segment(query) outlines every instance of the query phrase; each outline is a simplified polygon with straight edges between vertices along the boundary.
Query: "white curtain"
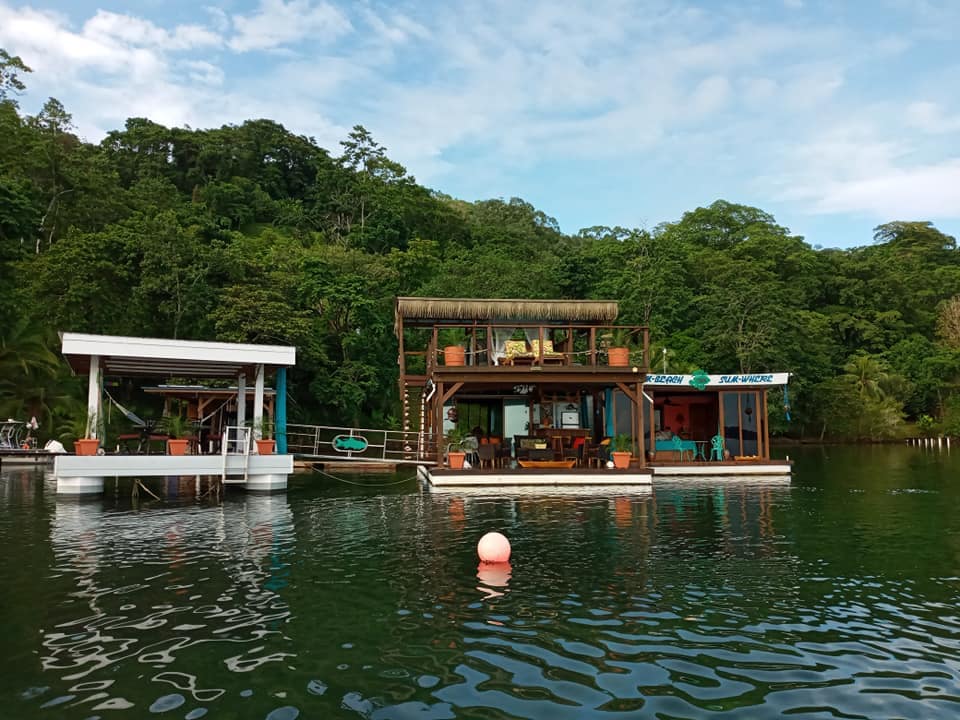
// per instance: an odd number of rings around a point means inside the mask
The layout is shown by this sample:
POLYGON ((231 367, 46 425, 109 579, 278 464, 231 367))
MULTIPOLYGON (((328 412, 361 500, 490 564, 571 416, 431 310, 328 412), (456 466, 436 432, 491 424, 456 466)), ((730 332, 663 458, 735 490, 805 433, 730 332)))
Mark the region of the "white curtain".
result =
POLYGON ((516 328, 508 328, 498 327, 493 329, 493 365, 499 365, 499 358, 504 355, 506 342, 510 339, 516 328))

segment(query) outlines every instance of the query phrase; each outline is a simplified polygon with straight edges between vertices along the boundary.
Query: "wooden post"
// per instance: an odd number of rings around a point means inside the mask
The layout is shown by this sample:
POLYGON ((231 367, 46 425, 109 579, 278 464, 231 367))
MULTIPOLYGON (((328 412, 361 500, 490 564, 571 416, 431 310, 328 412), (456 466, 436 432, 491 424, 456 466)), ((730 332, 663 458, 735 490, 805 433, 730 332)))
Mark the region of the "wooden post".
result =
POLYGON ((636 435, 637 439, 638 450, 640 457, 640 468, 646 467, 646 462, 645 441, 643 431, 643 409, 642 404, 643 400, 642 393, 642 384, 638 381, 636 384, 636 405, 637 431, 636 435))
POLYGON ((720 461, 724 461, 723 452, 725 449, 725 432, 724 409, 724 401, 726 393, 720 391, 718 394, 718 424, 719 426, 718 433, 721 439, 721 450, 720 461))
POLYGON ((596 326, 591 326, 589 336, 590 347, 591 365, 595 367, 597 364, 596 337, 596 326))
POLYGON ((650 449, 655 452, 656 447, 655 440, 656 442, 655 433, 655 408, 653 400, 656 397, 651 389, 650 398, 649 427, 650 427, 649 436, 650 449))
POLYGON ((739 436, 739 454, 744 455, 743 436, 743 425, 742 420, 743 416, 742 401, 742 394, 738 390, 737 395, 737 401, 738 413, 737 424, 739 436))
POLYGON ((766 390, 762 391, 763 405, 763 412, 762 414, 764 426, 764 448, 765 452, 764 459, 770 459, 769 431, 768 399, 766 390))
POLYGON ((442 465, 443 459, 443 443, 444 439, 443 426, 443 409, 444 407, 442 399, 444 395, 444 384, 442 381, 437 383, 437 392, 434 397, 435 408, 434 413, 435 426, 434 433, 437 457, 436 461, 438 465, 442 465))

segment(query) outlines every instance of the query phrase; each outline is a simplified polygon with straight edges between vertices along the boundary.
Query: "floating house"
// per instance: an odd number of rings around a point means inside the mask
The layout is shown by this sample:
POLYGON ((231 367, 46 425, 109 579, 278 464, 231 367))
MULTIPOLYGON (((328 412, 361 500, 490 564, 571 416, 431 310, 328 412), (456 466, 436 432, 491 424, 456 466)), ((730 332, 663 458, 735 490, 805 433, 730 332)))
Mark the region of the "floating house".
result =
POLYGON ((156 455, 117 453, 56 456, 54 467, 58 495, 88 495, 102 492, 105 477, 220 476, 225 484, 236 484, 249 490, 264 491, 285 490, 288 476, 293 470, 293 456, 286 452, 285 371, 296 363, 294 347, 67 333, 61 334, 62 352, 74 373, 88 376, 88 438, 95 447, 100 439, 98 418, 102 418, 104 409, 103 377, 215 378, 232 379, 237 381, 234 426, 226 428, 217 454, 156 455), (263 433, 265 381, 268 374, 275 375, 277 412, 275 427, 277 453, 260 454, 254 441, 263 433), (247 379, 253 380, 253 414, 249 426, 246 419, 247 379))
POLYGON ((617 324, 618 304, 611 301, 468 299, 399 297, 395 304, 395 328, 399 344, 399 382, 405 433, 418 433, 417 451, 424 464, 419 472, 434 485, 648 485, 656 475, 752 475, 782 476, 789 473, 789 463, 770 459, 766 389, 786 382, 787 375, 648 375, 649 333, 647 327, 617 324), (467 467, 456 467, 463 453, 467 467))

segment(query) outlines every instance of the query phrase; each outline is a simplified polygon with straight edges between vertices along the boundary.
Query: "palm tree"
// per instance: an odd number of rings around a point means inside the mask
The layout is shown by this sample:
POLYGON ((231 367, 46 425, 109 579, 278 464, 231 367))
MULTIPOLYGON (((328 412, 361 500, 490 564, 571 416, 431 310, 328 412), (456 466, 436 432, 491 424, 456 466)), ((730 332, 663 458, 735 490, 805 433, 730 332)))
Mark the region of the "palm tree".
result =
POLYGON ((844 378, 853 383, 859 396, 863 399, 881 400, 885 395, 885 387, 891 379, 884 363, 866 354, 852 356, 844 366, 844 378))
POLYGON ((62 393, 63 365, 55 352, 50 349, 49 336, 43 329, 33 326, 26 319, 21 319, 0 330, 0 414, 7 416, 27 415, 50 416, 51 406, 62 393))

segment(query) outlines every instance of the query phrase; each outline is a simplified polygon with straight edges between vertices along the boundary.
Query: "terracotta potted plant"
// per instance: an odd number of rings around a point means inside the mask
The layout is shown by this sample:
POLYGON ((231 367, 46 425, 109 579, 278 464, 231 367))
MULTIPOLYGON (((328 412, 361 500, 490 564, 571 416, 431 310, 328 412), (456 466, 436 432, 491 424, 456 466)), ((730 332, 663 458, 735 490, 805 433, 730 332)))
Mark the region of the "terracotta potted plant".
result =
POLYGON ((612 450, 611 455, 615 469, 628 469, 632 456, 632 448, 633 444, 631 436, 624 434, 615 437, 611 444, 612 450))
POLYGON ((167 443, 167 450, 169 455, 178 456, 186 455, 189 444, 188 436, 192 433, 192 427, 189 421, 178 414, 169 416, 164 419, 163 426, 164 430, 169 436, 167 443))
POLYGON ((276 444, 274 439, 264 437, 265 434, 268 434, 265 429, 265 423, 261 423, 255 438, 258 454, 263 455, 274 454, 276 444))
POLYGON ((100 440, 92 436, 97 427, 97 417, 96 413, 90 413, 82 425, 82 429, 76 435, 84 435, 75 439, 73 444, 76 455, 89 456, 97 455, 100 445, 100 440))
POLYGON ((466 455, 461 446, 464 437, 462 432, 457 427, 448 432, 446 436, 447 448, 447 461, 451 469, 463 469, 466 457, 466 455))
POLYGON ((609 345, 607 349, 609 366, 626 367, 630 365, 631 339, 629 331, 625 329, 619 328, 614 331, 610 336, 609 345))
POLYGON ((443 347, 444 366, 461 366, 465 365, 465 355, 466 353, 464 345, 466 339, 464 331, 458 328, 450 328, 442 331, 438 340, 439 344, 443 347))

